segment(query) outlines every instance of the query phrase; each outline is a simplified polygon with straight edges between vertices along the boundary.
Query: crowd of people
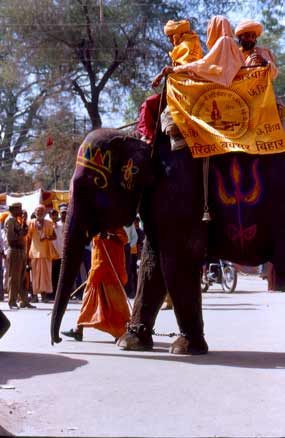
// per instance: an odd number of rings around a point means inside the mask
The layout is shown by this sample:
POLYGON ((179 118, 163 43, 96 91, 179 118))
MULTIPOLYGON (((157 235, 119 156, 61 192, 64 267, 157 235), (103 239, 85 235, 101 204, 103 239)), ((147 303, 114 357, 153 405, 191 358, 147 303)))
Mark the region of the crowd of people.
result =
POLYGON ((9 205, 9 211, 1 214, 1 231, 0 235, 1 261, 0 270, 1 274, 0 291, 0 299, 4 301, 6 292, 8 297, 8 304, 10 309, 29 308, 36 308, 32 303, 42 302, 47 302, 54 298, 58 280, 63 248, 63 233, 68 204, 59 204, 59 211, 52 209, 47 213, 45 205, 38 205, 29 219, 27 213, 20 202, 9 205))
MULTIPOLYGON (((9 309, 36 308, 34 304, 40 301, 44 303, 54 300, 58 281, 63 252, 64 230, 68 205, 64 203, 59 205, 58 209, 53 208, 48 211, 44 205, 38 205, 29 219, 26 212, 19 201, 9 206, 9 211, 1 214, 0 221, 1 230, 0 237, 0 301, 4 301, 7 294, 9 309)), ((123 246, 124 252, 123 259, 127 277, 125 288, 128 298, 134 298, 136 292, 138 260, 140 257, 144 235, 140 219, 138 216, 130 227, 125 227, 126 240, 123 246)), ((86 246, 83 260, 74 285, 74 290, 86 282, 91 268, 91 254, 94 242, 86 246)), ((75 298, 83 299, 83 287, 80 292, 75 294, 75 298)))

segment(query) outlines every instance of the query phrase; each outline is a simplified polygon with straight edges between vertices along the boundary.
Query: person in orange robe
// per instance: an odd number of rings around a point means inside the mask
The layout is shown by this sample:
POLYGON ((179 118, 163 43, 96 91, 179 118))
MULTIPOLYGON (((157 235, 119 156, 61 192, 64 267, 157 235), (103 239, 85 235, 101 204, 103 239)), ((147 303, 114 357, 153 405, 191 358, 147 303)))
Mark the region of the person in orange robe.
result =
MULTIPOLYGON (((190 29, 190 22, 186 20, 177 21, 169 20, 164 27, 164 33, 169 39, 173 46, 173 50, 169 54, 172 62, 172 66, 175 67, 185 65, 198 60, 203 57, 203 53, 200 41, 198 35, 194 31, 190 29)), ((160 83, 164 75, 164 68, 154 79, 152 82, 152 87, 157 87, 160 83)))
POLYGON ((30 265, 32 270, 32 276, 33 302, 38 302, 38 294, 40 293, 42 297, 42 302, 49 302, 48 294, 52 294, 53 290, 52 285, 52 257, 51 250, 56 251, 51 241, 56 239, 56 235, 53 224, 51 221, 45 219, 46 209, 44 205, 39 205, 35 210, 36 218, 31 220, 28 225, 27 246, 28 257, 30 261, 30 265))
MULTIPOLYGON (((169 20, 164 27, 164 33, 169 39, 173 46, 173 50, 169 54, 172 62, 172 66, 176 67, 184 65, 200 59, 203 57, 203 53, 198 35, 190 28, 190 22, 186 20, 177 21, 169 20)), ((167 105, 161 115, 161 130, 170 136, 171 150, 177 150, 187 146, 185 141, 176 125, 173 121, 171 113, 167 105)), ((164 75, 163 71, 157 75, 152 82, 152 87, 157 87, 160 83, 164 75)), ((138 127, 139 130, 140 125, 138 127)))
POLYGON ((119 337, 126 331, 126 325, 130 319, 130 312, 126 294, 123 287, 127 282, 127 275, 125 261, 124 245, 128 243, 128 237, 123 227, 105 233, 101 233, 93 238, 93 243, 91 265, 91 269, 87 281, 76 329, 67 331, 61 331, 63 335, 82 341, 84 327, 92 327, 106 332, 110 334, 115 338, 119 337))

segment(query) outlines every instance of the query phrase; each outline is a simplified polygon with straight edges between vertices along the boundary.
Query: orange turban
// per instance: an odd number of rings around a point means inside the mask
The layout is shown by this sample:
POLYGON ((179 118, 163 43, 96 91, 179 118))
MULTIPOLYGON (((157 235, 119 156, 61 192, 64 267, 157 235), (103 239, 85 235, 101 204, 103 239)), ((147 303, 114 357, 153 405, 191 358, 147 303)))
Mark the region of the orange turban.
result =
POLYGON ((168 36, 176 34, 189 33, 190 31, 190 23, 188 20, 184 20, 178 21, 169 20, 164 27, 164 34, 168 36))
POLYGON ((237 26, 235 30, 235 34, 237 37, 246 32, 254 32, 258 38, 262 33, 264 28, 262 24, 258 22, 256 22, 252 20, 244 20, 237 26))

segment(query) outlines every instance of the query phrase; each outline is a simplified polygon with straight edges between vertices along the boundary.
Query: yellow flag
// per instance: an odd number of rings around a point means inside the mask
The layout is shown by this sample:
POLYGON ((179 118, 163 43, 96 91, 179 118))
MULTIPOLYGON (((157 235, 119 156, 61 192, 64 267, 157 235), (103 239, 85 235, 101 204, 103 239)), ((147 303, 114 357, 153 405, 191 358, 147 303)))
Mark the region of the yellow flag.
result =
POLYGON ((285 135, 278 112, 269 72, 269 67, 243 68, 236 77, 231 86, 227 87, 211 82, 198 82, 191 80, 187 74, 174 74, 168 76, 167 85, 167 102, 173 118, 189 147, 194 158, 216 155, 231 152, 245 152, 251 154, 271 154, 285 151, 285 135))

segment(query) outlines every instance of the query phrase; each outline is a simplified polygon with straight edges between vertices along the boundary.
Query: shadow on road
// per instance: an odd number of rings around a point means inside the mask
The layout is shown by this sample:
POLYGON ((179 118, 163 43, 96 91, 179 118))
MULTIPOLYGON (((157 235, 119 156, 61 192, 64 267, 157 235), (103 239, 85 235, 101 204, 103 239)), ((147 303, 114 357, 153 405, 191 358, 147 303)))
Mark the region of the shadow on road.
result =
POLYGON ((250 311, 258 310, 262 310, 259 308, 263 308, 266 306, 262 304, 240 303, 214 303, 204 302, 203 305, 203 310, 226 310, 230 311, 239 310, 252 310, 250 311))
POLYGON ((13 434, 9 432, 4 428, 0 425, 0 434, 1 438, 3 436, 14 436, 13 434))
POLYGON ((74 359, 60 355, 50 354, 31 353, 19 352, 4 352, 0 352, 0 384, 4 384, 9 380, 29 378, 36 375, 44 375, 68 372, 72 371, 79 367, 86 365, 88 363, 86 360, 78 359, 74 359))
POLYGON ((229 298, 235 295, 242 294, 257 294, 266 292, 268 291, 264 291, 250 290, 252 291, 246 290, 240 290, 238 289, 233 292, 225 292, 222 290, 214 289, 212 290, 208 290, 207 292, 203 292, 203 297, 207 297, 212 295, 214 297, 219 299, 220 298, 229 298), (216 296, 217 293, 221 294, 220 296, 216 296))
POLYGON ((144 354, 140 352, 136 353, 118 351, 118 353, 108 353, 72 352, 61 352, 64 354, 96 356, 114 357, 118 358, 154 360, 176 362, 210 366, 215 365, 242 368, 269 369, 285 369, 285 353, 281 352, 246 351, 212 351, 205 355, 194 356, 180 355, 161 355, 158 353, 168 353, 169 344, 165 342, 165 348, 161 348, 164 343, 156 343, 153 352, 144 354))

